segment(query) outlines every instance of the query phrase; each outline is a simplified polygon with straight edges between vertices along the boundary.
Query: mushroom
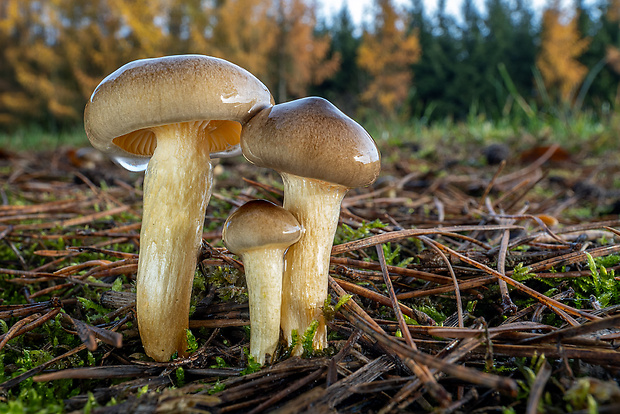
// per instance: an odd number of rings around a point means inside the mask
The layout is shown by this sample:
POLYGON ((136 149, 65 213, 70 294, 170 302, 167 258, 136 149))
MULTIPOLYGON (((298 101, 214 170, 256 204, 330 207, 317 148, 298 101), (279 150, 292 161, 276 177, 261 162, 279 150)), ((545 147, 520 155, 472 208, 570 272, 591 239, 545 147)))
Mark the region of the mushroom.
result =
MULTIPOLYGON (((299 241, 287 251, 284 271, 281 326, 290 345, 293 341, 292 330, 303 336, 314 320, 319 322, 313 341, 313 349, 324 349, 327 344, 327 334, 322 309, 328 293, 328 275, 331 251, 339 217, 341 201, 350 188, 369 185, 377 178, 380 170, 380 156, 377 146, 369 134, 357 123, 348 117, 325 99, 310 97, 263 109, 244 126, 241 137, 241 150, 248 161, 262 167, 272 168, 281 174, 284 184, 284 208, 292 213, 304 229, 304 233, 299 241)), ((295 355, 301 353, 301 346, 294 348, 295 355)))
POLYGON ((85 129, 91 144, 128 169, 138 171, 146 169, 144 185, 144 201, 137 280, 137 313, 138 325, 145 352, 157 361, 167 361, 176 351, 180 355, 186 354, 186 338, 192 283, 202 236, 205 211, 211 193, 212 179, 211 157, 237 154, 241 127, 255 113, 273 103, 270 93, 262 83, 247 71, 227 61, 202 55, 182 55, 134 61, 125 65, 105 78, 95 90, 86 106, 84 115, 85 129))
POLYGON ((266 200, 253 200, 243 205, 229 216, 224 225, 222 236, 225 244, 231 252, 241 256, 244 266, 249 299, 251 331, 250 338, 250 353, 259 364, 264 364, 266 354, 273 355, 278 343, 280 334, 280 317, 284 255, 289 246, 298 241, 302 233, 300 225, 290 212, 266 200))

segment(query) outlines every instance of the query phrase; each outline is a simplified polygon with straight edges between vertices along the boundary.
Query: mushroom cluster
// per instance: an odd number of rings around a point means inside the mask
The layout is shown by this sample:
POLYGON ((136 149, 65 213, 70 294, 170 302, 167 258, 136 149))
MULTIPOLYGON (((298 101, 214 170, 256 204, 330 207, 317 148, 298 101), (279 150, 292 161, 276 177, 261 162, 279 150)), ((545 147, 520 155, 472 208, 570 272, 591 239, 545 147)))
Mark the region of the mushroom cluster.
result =
POLYGON ((251 329, 250 342, 250 353, 258 363, 264 364, 266 354, 273 355, 279 341, 280 329, 282 286, 282 276, 284 265, 284 253, 290 246, 298 241, 302 234, 302 229, 295 217, 288 211, 265 200, 254 200, 245 204, 230 215, 224 225, 222 233, 223 241, 230 251, 242 257, 248 291, 251 329))
MULTIPOLYGON (((314 97, 309 97, 265 108, 246 124, 241 134, 241 149, 247 160, 259 166, 273 169, 279 172, 284 182, 284 208, 292 213, 305 230, 299 242, 291 246, 286 255, 283 286, 281 326, 288 343, 292 344, 294 331, 302 336, 315 320, 319 322, 313 341, 313 349, 324 349, 327 344, 327 332, 322 310, 328 294, 328 275, 331 251, 340 213, 341 201, 349 189, 368 185, 375 181, 380 171, 380 155, 374 140, 362 127, 325 99, 314 97)), ((301 354, 301 347, 298 343, 293 354, 301 354)))
MULTIPOLYGON (((340 212, 341 201, 350 188, 370 185, 380 172, 380 154, 374 141, 362 127, 324 99, 312 97, 276 105, 266 87, 250 73, 228 61, 201 55, 182 55, 133 61, 106 77, 94 91, 85 109, 85 130, 93 146, 109 155, 124 167, 135 171, 146 170, 139 260, 136 286, 138 326, 145 352, 157 361, 167 361, 174 353, 185 354, 191 289, 200 245, 205 215, 212 184, 211 157, 242 154, 253 164, 278 171, 284 182, 284 208, 262 201, 249 202, 230 215, 223 229, 223 240, 230 251, 241 256, 244 263, 249 296, 251 328, 250 353, 262 365, 266 355, 274 355, 281 329, 290 346, 294 331, 302 336, 315 320, 319 323, 313 342, 314 349, 324 349, 328 343, 322 308, 328 293, 328 273, 331 250, 340 212)), ((302 352, 299 345, 293 353, 302 352)))
POLYGON ((130 170, 146 170, 144 186, 144 202, 136 290, 137 321, 145 353, 158 361, 166 361, 175 353, 185 355, 191 291, 201 241, 206 209, 211 193, 212 178, 211 157, 238 154, 241 126, 258 111, 274 103, 271 95, 265 86, 249 72, 225 60, 199 55, 183 55, 134 61, 120 68, 104 79, 94 91, 85 109, 84 119, 87 136, 94 147, 109 155, 130 170))

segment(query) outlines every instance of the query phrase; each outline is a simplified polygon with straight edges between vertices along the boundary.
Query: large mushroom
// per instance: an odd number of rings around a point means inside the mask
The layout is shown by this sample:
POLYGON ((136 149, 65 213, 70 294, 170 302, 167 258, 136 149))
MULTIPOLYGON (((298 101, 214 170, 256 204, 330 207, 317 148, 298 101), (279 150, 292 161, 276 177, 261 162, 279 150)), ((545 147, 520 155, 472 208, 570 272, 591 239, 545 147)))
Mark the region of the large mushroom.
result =
MULTIPOLYGON (((293 339, 293 329, 302 337, 315 319, 319 323, 313 342, 314 349, 324 349, 327 344, 326 328, 322 308, 328 292, 328 277, 331 249, 339 218, 341 201, 350 188, 370 185, 377 177, 380 170, 380 155, 377 147, 371 136, 357 123, 348 117, 325 99, 310 97, 263 109, 243 127, 241 139, 242 152, 249 161, 259 166, 274 169, 281 174, 284 184, 284 208, 290 211, 304 228, 304 233, 299 241, 287 251, 284 269, 281 327, 290 345, 293 339)), ((294 351, 298 355, 302 349, 298 345, 294 351)))
POLYGON ((242 257, 248 290, 251 329, 250 340, 250 353, 259 364, 264 364, 266 354, 273 355, 279 341, 280 329, 282 284, 285 251, 302 236, 302 228, 290 212, 266 200, 254 200, 246 203, 228 217, 222 232, 223 241, 230 251, 242 257))
POLYGON ((109 155, 126 168, 137 171, 146 169, 144 188, 144 201, 137 280, 137 320, 145 352, 157 361, 167 361, 174 353, 185 354, 191 290, 203 230, 205 210, 211 193, 212 178, 211 157, 237 154, 241 126, 257 112, 274 102, 266 87, 249 72, 227 61, 202 55, 181 55, 135 61, 125 65, 104 79, 95 90, 86 106, 84 117, 86 134, 94 147, 109 155))

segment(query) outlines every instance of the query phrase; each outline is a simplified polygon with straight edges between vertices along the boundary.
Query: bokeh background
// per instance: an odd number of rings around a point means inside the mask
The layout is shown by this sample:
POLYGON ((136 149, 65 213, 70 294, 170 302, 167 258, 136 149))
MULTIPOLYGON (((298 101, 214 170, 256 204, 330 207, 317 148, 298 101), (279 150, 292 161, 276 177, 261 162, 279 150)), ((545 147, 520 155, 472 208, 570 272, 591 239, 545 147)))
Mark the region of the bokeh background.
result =
POLYGON ((604 0, 589 3, 548 1, 542 10, 525 0, 486 0, 482 7, 472 0, 463 0, 459 17, 447 12, 446 1, 440 1, 430 14, 421 0, 402 2, 375 0, 367 11, 362 28, 356 26, 346 5, 334 16, 326 16, 317 2, 300 0, 3 0, 0 4, 0 125, 10 129, 35 122, 47 129, 79 125, 86 100, 104 76, 133 59, 184 53, 201 53, 225 58, 250 70, 271 89, 278 103, 310 94, 323 95, 351 114, 372 111, 391 116, 463 119, 474 112, 495 119, 503 117, 532 117, 538 110, 556 107, 591 111, 599 117, 615 111, 620 64, 620 1, 604 0))

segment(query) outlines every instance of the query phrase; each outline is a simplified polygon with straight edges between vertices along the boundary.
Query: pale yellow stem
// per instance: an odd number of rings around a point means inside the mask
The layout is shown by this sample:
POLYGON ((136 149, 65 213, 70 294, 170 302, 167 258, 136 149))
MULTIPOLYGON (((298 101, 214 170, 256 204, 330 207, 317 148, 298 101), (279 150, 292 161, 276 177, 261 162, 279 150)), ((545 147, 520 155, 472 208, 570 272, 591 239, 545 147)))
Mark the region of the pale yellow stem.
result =
POLYGON ((250 250, 242 254, 249 297, 249 306, 251 327, 250 344, 250 354, 261 364, 265 364, 265 354, 273 355, 279 342, 282 288, 283 263, 284 249, 270 248, 250 250))
MULTIPOLYGON (((316 180, 296 176, 291 174, 281 173, 284 184, 284 208, 291 212, 305 230, 299 241, 290 247, 285 257, 285 266, 283 284, 281 327, 290 346, 292 342, 292 331, 296 330, 301 339, 306 330, 315 319, 319 325, 313 340, 313 348, 319 350, 327 347, 327 332, 322 310, 328 291, 328 277, 331 251, 339 217, 341 201, 349 188, 316 180)), ((303 349, 299 346, 294 350, 294 354, 299 355, 303 349)))
POLYGON ((145 178, 143 218, 140 239, 140 250, 137 279, 137 315, 140 334, 145 352, 157 361, 167 361, 176 352, 183 356, 186 352, 186 331, 188 324, 191 291, 203 229, 206 206, 210 197, 212 176, 209 152, 203 143, 204 135, 199 132, 204 123, 185 123, 156 128, 157 147, 148 165, 145 178))

